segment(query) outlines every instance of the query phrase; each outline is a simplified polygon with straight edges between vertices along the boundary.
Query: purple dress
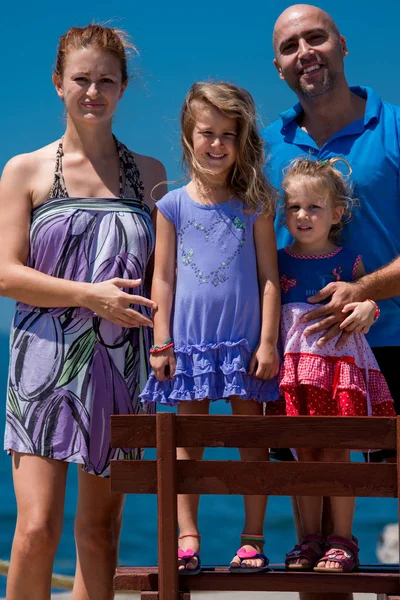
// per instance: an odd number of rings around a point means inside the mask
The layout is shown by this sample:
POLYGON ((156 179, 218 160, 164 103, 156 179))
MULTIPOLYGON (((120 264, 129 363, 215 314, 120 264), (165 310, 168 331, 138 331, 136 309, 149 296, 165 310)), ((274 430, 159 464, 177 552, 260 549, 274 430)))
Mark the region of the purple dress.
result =
MULTIPOLYGON (((139 392, 147 378, 147 357, 151 340, 148 328, 122 328, 98 316, 87 308, 39 308, 18 302, 12 327, 5 441, 5 449, 81 464, 87 472, 108 477, 111 458, 140 458, 141 450, 110 449, 110 414, 133 414, 141 411, 139 392)), ((143 185, 132 154, 116 140, 120 161, 120 198, 68 198, 62 173, 62 142, 57 151, 54 183, 48 200, 32 211, 28 266, 52 276, 75 281, 96 283, 115 277, 130 279, 143 278, 149 257, 153 249, 153 230, 148 207, 143 202, 143 185)), ((142 296, 146 291, 141 286, 131 292, 142 296)), ((135 306, 137 310, 147 315, 147 307, 135 306)))
POLYGON ((253 228, 258 215, 244 211, 242 203, 237 200, 211 205, 200 204, 191 199, 184 186, 169 193, 157 203, 158 210, 175 226, 177 238, 177 278, 173 320, 174 349, 177 363, 175 378, 166 382, 158 382, 152 372, 141 396, 143 403, 156 402, 172 405, 184 400, 219 399, 234 395, 263 402, 278 398, 277 380, 263 381, 247 374, 250 358, 258 343, 261 329, 260 304, 255 246, 253 228))

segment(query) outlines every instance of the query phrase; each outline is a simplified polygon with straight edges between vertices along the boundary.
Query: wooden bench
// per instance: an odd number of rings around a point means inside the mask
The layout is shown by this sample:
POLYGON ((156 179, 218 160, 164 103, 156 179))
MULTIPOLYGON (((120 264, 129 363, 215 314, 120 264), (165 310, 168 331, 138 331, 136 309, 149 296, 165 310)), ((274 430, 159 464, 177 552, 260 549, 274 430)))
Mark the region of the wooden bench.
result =
POLYGON ((113 447, 131 447, 156 448, 158 457, 153 461, 113 461, 111 465, 111 489, 116 492, 158 495, 158 567, 118 567, 115 574, 114 585, 116 591, 141 590, 141 600, 190 600, 190 591, 296 591, 332 594, 345 592, 376 593, 380 600, 400 600, 400 575, 398 566, 362 566, 357 572, 342 574, 286 571, 283 566, 271 565, 271 571, 248 575, 231 575, 227 569, 206 567, 197 576, 177 575, 177 494, 262 494, 284 496, 308 495, 386 497, 398 497, 400 474, 400 418, 341 417, 310 417, 182 416, 161 412, 154 416, 112 416, 111 421, 111 442, 113 447), (397 450, 397 463, 383 463, 245 462, 228 460, 176 461, 176 447, 265 447, 352 448, 363 449, 376 448, 397 450))

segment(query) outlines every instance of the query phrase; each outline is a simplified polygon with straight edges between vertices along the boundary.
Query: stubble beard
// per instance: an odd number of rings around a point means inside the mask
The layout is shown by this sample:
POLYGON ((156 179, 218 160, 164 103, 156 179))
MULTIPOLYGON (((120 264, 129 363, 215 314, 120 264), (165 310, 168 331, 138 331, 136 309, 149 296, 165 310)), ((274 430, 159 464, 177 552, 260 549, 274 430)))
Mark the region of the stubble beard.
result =
POLYGON ((298 85, 296 85, 294 90, 297 95, 305 99, 313 99, 318 98, 324 96, 328 94, 334 90, 339 80, 339 74, 326 71, 324 75, 323 81, 317 84, 312 85, 303 83, 299 79, 298 85))

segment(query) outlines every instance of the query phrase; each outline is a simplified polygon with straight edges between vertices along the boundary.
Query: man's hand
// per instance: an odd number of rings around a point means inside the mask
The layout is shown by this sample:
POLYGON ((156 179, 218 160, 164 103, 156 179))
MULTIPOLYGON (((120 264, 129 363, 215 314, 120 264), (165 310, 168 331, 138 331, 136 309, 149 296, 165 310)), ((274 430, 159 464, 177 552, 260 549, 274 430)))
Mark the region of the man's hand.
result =
POLYGON ((340 328, 340 323, 344 320, 346 315, 342 312, 344 307, 348 304, 363 300, 361 296, 360 291, 356 283, 338 282, 332 282, 307 300, 311 303, 319 303, 328 298, 331 297, 330 301, 326 304, 304 314, 302 318, 302 322, 309 322, 320 319, 318 322, 311 325, 304 330, 304 334, 307 336, 320 332, 324 332, 318 342, 318 346, 321 347, 329 340, 341 333, 336 345, 336 349, 341 349, 348 340, 350 333, 340 328))

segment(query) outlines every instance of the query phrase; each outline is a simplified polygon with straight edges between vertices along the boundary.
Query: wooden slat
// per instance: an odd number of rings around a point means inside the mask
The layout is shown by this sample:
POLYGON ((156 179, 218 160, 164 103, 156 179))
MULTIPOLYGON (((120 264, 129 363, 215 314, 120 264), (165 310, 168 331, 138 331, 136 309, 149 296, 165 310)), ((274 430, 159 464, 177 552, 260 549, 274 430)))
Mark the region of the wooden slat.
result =
POLYGON ((156 415, 157 431, 157 467, 158 497, 157 501, 158 509, 158 551, 159 573, 159 600, 176 600, 178 593, 178 562, 177 551, 178 543, 177 532, 178 528, 177 519, 177 485, 175 420, 173 413, 160 413, 156 415))
MULTIPOLYGON (((266 573, 243 575, 233 575, 226 569, 216 569, 212 571, 205 570, 196 576, 180 576, 179 581, 180 592, 195 591, 256 591, 315 592, 317 588, 320 593, 332 594, 349 592, 368 593, 377 593, 393 595, 398 595, 400 590, 399 577, 397 573, 355 572, 356 573, 333 574, 302 572, 288 572, 284 570, 271 570, 266 573)), ((117 591, 139 590, 156 591, 158 583, 157 578, 157 569, 151 568, 144 568, 118 567, 114 579, 114 586, 117 591)))
POLYGON ((156 447, 156 419, 155 415, 111 415, 111 434, 110 443, 112 448, 147 448, 156 447))
MULTIPOLYGON (((183 447, 241 447, 245 448, 270 447, 311 447, 369 449, 375 447, 382 449, 396 449, 396 418, 374 417, 287 417, 270 416, 259 417, 216 415, 176 416, 177 445, 183 447)), ((111 417, 111 446, 116 447, 156 447, 155 417, 144 415, 119 415, 111 417)))
MULTIPOLYGON (((397 472, 395 464, 335 463, 294 463, 223 461, 183 461, 177 461, 177 493, 182 494, 194 493, 205 494, 253 494, 286 495, 290 496, 301 495, 387 497, 397 497, 397 472)), ((112 463, 111 482, 113 491, 129 493, 156 493, 155 477, 156 479, 155 465, 154 461, 116 461, 112 463)))
POLYGON ((117 492, 141 494, 157 494, 157 470, 156 461, 135 461, 111 460, 110 482, 111 492, 117 492))

